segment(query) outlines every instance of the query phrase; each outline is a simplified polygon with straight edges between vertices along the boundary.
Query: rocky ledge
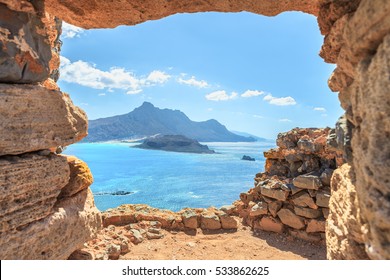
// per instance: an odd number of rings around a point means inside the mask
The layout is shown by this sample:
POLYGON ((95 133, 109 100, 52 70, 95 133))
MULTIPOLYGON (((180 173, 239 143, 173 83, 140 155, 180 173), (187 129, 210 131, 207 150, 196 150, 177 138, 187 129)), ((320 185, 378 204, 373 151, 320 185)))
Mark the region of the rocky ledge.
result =
POLYGON ((151 137, 144 140, 142 144, 135 146, 137 148, 167 151, 189 153, 193 153, 212 154, 216 151, 209 149, 207 145, 202 145, 197 141, 186 137, 181 135, 159 135, 151 137))

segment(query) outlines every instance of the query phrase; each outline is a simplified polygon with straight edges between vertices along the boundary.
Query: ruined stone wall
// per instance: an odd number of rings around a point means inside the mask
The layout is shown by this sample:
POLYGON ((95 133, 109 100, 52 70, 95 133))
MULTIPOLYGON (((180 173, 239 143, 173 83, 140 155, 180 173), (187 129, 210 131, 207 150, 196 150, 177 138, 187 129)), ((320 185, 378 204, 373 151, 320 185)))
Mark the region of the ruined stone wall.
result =
POLYGON ((73 104, 68 95, 58 90, 55 84, 55 70, 60 66, 57 46, 60 29, 59 21, 44 13, 40 6, 26 1, 12 1, 18 5, 13 11, 0 2, 0 259, 67 259, 72 252, 82 247, 85 241, 95 236, 101 225, 101 214, 95 207, 93 197, 89 187, 92 182, 92 176, 86 164, 78 159, 57 154, 64 147, 80 140, 87 135, 87 118, 85 113, 73 104))
POLYGON ((279 134, 277 140, 278 148, 263 152, 266 159, 265 172, 256 175, 254 187, 247 192, 240 195, 240 200, 235 203, 236 209, 243 221, 255 231, 262 230, 280 233, 286 232, 295 237, 309 241, 320 241, 325 239, 325 221, 329 214, 330 182, 334 170, 343 163, 342 152, 330 150, 327 144, 327 139, 330 129, 302 129, 296 128, 288 132, 279 134))
POLYGON ((86 28, 113 27, 122 24, 130 25, 178 13, 209 11, 232 12, 245 11, 272 16, 285 11, 301 11, 318 16, 319 27, 325 38, 320 54, 326 62, 338 64, 329 81, 329 88, 339 93, 340 104, 346 111, 347 121, 336 131, 339 148, 344 151, 348 165, 335 172, 330 190, 346 203, 330 202, 330 213, 326 227, 328 247, 328 258, 364 258, 365 254, 374 259, 390 258, 390 147, 388 143, 390 132, 389 118, 390 114, 389 88, 390 82, 390 0, 264 0, 260 1, 218 0, 183 1, 179 0, 86 1, 70 0, 0 0, 0 187, 2 191, 0 213, 0 258, 65 258, 69 251, 99 229, 100 219, 88 190, 79 191, 70 196, 58 196, 69 180, 69 172, 74 175, 75 170, 86 172, 86 168, 70 168, 65 158, 54 153, 59 146, 66 146, 82 139, 86 134, 87 123, 85 113, 74 106, 67 95, 59 90, 55 82, 58 77, 59 52, 61 44, 58 40, 60 22, 55 16, 72 24, 86 28), (78 229, 85 232, 76 239, 63 240, 63 225, 69 222, 69 228, 77 223, 71 221, 72 217, 81 224, 78 229), (364 251, 355 252, 352 247, 355 243, 364 244, 364 251), (60 236, 52 239, 57 244, 47 245, 44 241, 49 236, 60 236), (349 217, 342 216, 344 211, 350 213, 349 217))

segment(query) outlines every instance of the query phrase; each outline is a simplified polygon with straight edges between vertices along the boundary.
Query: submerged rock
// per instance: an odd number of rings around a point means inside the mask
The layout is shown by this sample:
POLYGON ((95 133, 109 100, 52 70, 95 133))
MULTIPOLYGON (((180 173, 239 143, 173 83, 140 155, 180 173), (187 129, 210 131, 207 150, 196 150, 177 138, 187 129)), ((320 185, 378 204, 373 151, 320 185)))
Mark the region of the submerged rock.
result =
POLYGON ((249 157, 251 156, 244 155, 242 158, 242 160, 253 161, 255 161, 255 158, 249 157))

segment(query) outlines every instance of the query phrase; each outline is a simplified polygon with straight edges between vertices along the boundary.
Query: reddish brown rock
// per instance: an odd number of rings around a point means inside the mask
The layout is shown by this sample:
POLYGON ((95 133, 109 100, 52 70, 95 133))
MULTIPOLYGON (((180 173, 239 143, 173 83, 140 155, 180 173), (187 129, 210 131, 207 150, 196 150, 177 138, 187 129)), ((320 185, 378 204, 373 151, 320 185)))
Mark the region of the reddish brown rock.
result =
POLYGON ((295 195, 291 198, 294 205, 302 207, 308 207, 314 209, 318 209, 318 207, 315 203, 311 196, 306 192, 301 192, 295 195))
POLYGON ((228 215, 229 214, 223 213, 219 213, 218 216, 220 220, 222 229, 236 229, 238 228, 238 224, 237 220, 233 217, 228 215))
POLYGON ((216 214, 209 212, 205 212, 201 214, 200 225, 201 228, 204 229, 209 230, 213 230, 220 229, 221 227, 221 223, 219 218, 216 214))
POLYGON ((308 218, 315 219, 313 218, 318 218, 324 215, 320 209, 314 209, 303 207, 299 207, 295 206, 294 209, 295 214, 296 214, 303 217, 308 218))
POLYGON ((306 230, 306 232, 310 233, 317 232, 325 232, 325 220, 319 220, 313 219, 309 221, 306 230))
POLYGON ((304 219, 294 214, 291 210, 283 208, 278 212, 278 216, 282 222, 284 224, 296 229, 301 229, 304 227, 305 227, 304 219))
POLYGON ((260 220, 259 227, 262 230, 274 232, 278 233, 282 233, 284 230, 284 225, 278 220, 272 217, 264 217, 260 220))
POLYGON ((186 228, 195 229, 199 227, 198 220, 198 216, 194 211, 190 210, 187 210, 182 213, 182 219, 183 223, 186 228))
POLYGON ((286 200, 290 193, 290 189, 287 186, 280 182, 276 181, 269 181, 268 183, 261 186, 261 194, 264 196, 268 197, 273 198, 280 201, 286 201, 286 200))
POLYGON ((322 185, 320 178, 318 176, 309 174, 304 174, 306 175, 301 175, 295 178, 294 178, 293 182, 294 186, 298 188, 305 189, 318 190, 322 185))

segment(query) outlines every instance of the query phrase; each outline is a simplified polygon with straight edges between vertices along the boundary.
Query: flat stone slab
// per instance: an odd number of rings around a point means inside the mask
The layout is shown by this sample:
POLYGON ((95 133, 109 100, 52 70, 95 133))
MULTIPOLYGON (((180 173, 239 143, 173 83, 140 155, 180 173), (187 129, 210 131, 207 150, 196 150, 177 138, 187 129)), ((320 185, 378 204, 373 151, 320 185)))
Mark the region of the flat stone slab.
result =
POLYGON ((330 193, 329 191, 321 190, 317 192, 316 197, 316 203, 318 206, 328 208, 329 206, 330 197, 330 193))
POLYGON ((293 228, 297 229, 301 229, 305 227, 304 219, 294 214, 291 210, 283 208, 277 214, 280 219, 282 223, 293 228))
POLYGON ((298 188, 305 189, 318 190, 321 186, 322 188, 322 183, 319 177, 314 175, 304 174, 306 175, 301 175, 293 179, 293 185, 298 188))
POLYGON ((308 207, 314 209, 318 209, 318 207, 311 196, 306 192, 301 192, 292 197, 292 201, 294 205, 304 207, 308 207))
POLYGON ((52 213, 54 205, 61 190, 69 181, 69 167, 65 157, 50 154, 47 156, 41 156, 35 153, 21 156, 9 156, 1 157, 0 162, 0 232, 8 231, 46 217, 52 213))
POLYGON ((266 231, 274 232, 278 233, 282 233, 284 230, 284 225, 280 221, 275 218, 267 216, 265 216, 260 220, 259 227, 260 229, 266 231))
POLYGON ((59 146, 66 146, 79 141, 87 135, 87 117, 84 111, 74 105, 68 95, 59 91, 53 91, 37 85, 22 85, 0 84, 0 156, 5 155, 15 155, 35 151, 47 149, 55 149, 59 146))
POLYGON ((273 198, 280 201, 286 201, 290 193, 290 189, 284 184, 279 182, 273 182, 271 181, 267 184, 265 184, 261 186, 261 194, 266 197, 273 198))
POLYGON ((305 207, 299 207, 295 206, 294 209, 295 214, 296 214, 303 217, 308 218, 314 219, 312 218, 318 218, 323 216, 323 211, 322 213, 321 209, 313 209, 305 207))

